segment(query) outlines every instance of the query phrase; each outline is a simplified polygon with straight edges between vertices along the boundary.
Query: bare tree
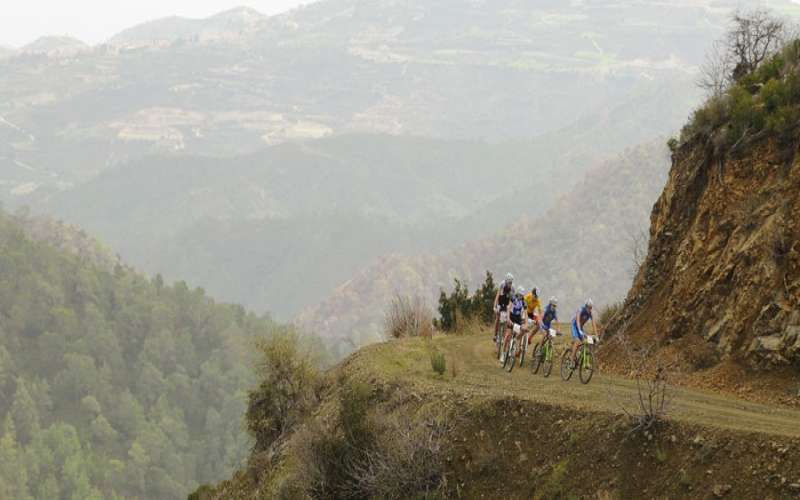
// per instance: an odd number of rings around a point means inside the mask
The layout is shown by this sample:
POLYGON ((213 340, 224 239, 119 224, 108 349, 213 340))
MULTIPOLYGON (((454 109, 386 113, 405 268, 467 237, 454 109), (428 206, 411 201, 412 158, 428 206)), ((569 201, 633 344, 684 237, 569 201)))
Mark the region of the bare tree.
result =
POLYGON ((629 247, 631 259, 631 268, 629 272, 631 279, 635 278, 636 275, 646 259, 648 252, 649 235, 644 229, 640 228, 633 232, 629 233, 629 247))
POLYGON ((732 84, 753 71, 763 62, 782 48, 792 34, 786 22, 762 8, 750 11, 736 11, 731 18, 731 27, 722 39, 714 44, 701 68, 698 85, 712 96, 719 96, 732 84))
POLYGON ((652 342, 643 346, 635 346, 624 332, 615 336, 614 341, 619 344, 629 365, 630 375, 636 382, 636 399, 633 405, 628 402, 619 404, 620 408, 631 420, 632 424, 631 433, 652 431, 655 426, 666 419, 672 395, 669 379, 670 370, 675 362, 668 362, 663 356, 656 352, 657 342, 652 342))
POLYGON ((394 338, 413 337, 420 336, 428 338, 433 335, 433 313, 420 296, 409 297, 398 294, 393 298, 386 311, 384 321, 384 326, 387 333, 394 338))
POLYGON ((764 60, 778 51, 785 44, 785 22, 765 10, 758 9, 748 13, 738 12, 733 15, 733 28, 729 33, 727 39, 727 46, 734 59, 733 79, 737 80, 755 70, 764 60))
POLYGON ((704 62, 700 69, 700 74, 697 84, 709 97, 718 97, 722 95, 731 83, 733 60, 727 49, 726 44, 722 41, 715 41, 707 54, 704 62))

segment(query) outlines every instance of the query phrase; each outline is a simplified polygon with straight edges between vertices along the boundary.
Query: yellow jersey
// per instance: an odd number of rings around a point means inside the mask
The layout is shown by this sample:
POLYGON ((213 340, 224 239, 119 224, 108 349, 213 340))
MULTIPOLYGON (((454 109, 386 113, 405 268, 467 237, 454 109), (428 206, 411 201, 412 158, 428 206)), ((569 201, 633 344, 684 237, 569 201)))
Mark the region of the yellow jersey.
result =
POLYGON ((526 305, 528 315, 529 319, 537 310, 541 311, 541 302, 539 297, 534 297, 532 293, 529 293, 523 297, 526 305))

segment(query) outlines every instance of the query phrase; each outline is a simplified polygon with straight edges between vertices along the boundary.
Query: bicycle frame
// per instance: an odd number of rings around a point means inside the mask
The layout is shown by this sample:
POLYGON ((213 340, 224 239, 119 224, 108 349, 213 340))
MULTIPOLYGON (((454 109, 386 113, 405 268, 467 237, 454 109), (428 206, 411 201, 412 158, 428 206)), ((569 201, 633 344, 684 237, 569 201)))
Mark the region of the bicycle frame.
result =
POLYGON ((586 341, 582 341, 579 347, 580 351, 580 367, 584 368, 588 368, 588 358, 587 351, 593 347, 593 343, 588 343, 588 345, 586 341))
POLYGON ((544 353, 543 359, 546 361, 552 361, 553 354, 553 350, 552 341, 549 337, 544 341, 544 347, 543 345, 544 353))

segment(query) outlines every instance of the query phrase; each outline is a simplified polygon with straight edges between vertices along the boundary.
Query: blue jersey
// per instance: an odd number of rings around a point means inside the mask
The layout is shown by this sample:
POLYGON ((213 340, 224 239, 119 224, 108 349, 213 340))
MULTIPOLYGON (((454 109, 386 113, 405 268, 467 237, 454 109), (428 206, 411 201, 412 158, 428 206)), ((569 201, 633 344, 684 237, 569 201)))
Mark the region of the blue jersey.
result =
POLYGON ((515 297, 511 304, 511 309, 510 313, 511 319, 514 323, 521 324, 522 318, 522 313, 526 306, 523 297, 515 297))
POLYGON ((552 304, 548 304, 544 312, 542 320, 542 324, 545 329, 549 330, 553 321, 557 321, 557 313, 556 309, 552 304))
POLYGON ((575 323, 577 319, 577 325, 582 329, 586 322, 593 318, 593 314, 585 305, 576 313, 576 317, 573 320, 575 323))

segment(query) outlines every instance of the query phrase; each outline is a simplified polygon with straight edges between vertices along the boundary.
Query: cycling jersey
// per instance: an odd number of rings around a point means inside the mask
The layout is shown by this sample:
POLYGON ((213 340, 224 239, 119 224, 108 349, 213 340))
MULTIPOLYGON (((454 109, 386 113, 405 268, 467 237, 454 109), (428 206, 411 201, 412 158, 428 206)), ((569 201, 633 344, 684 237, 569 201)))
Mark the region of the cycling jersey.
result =
POLYGON ((583 340, 583 335, 581 335, 582 329, 585 324, 593 317, 593 313, 584 305, 580 310, 576 312, 576 316, 573 318, 571 323, 572 337, 577 340, 583 340))
POLYGON ((552 322, 557 321, 557 313, 556 309, 552 304, 548 304, 544 312, 542 320, 542 324, 545 330, 550 330, 552 322))
POLYGON ((593 318, 593 313, 584 305, 578 312, 575 319, 579 320, 578 326, 582 329, 586 322, 593 318))
POLYGON ((529 317, 533 315, 536 310, 541 310, 541 302, 539 297, 534 297, 532 292, 525 295, 525 301, 529 317))
POLYGON ((498 299, 498 305, 500 306, 500 310, 505 310, 510 302, 512 297, 514 293, 513 286, 509 283, 504 280, 500 285, 500 293, 498 299))
POLYGON ((524 299, 520 298, 514 298, 512 304, 510 314, 510 318, 513 323, 520 325, 522 325, 522 314, 525 309, 525 303, 524 299))

